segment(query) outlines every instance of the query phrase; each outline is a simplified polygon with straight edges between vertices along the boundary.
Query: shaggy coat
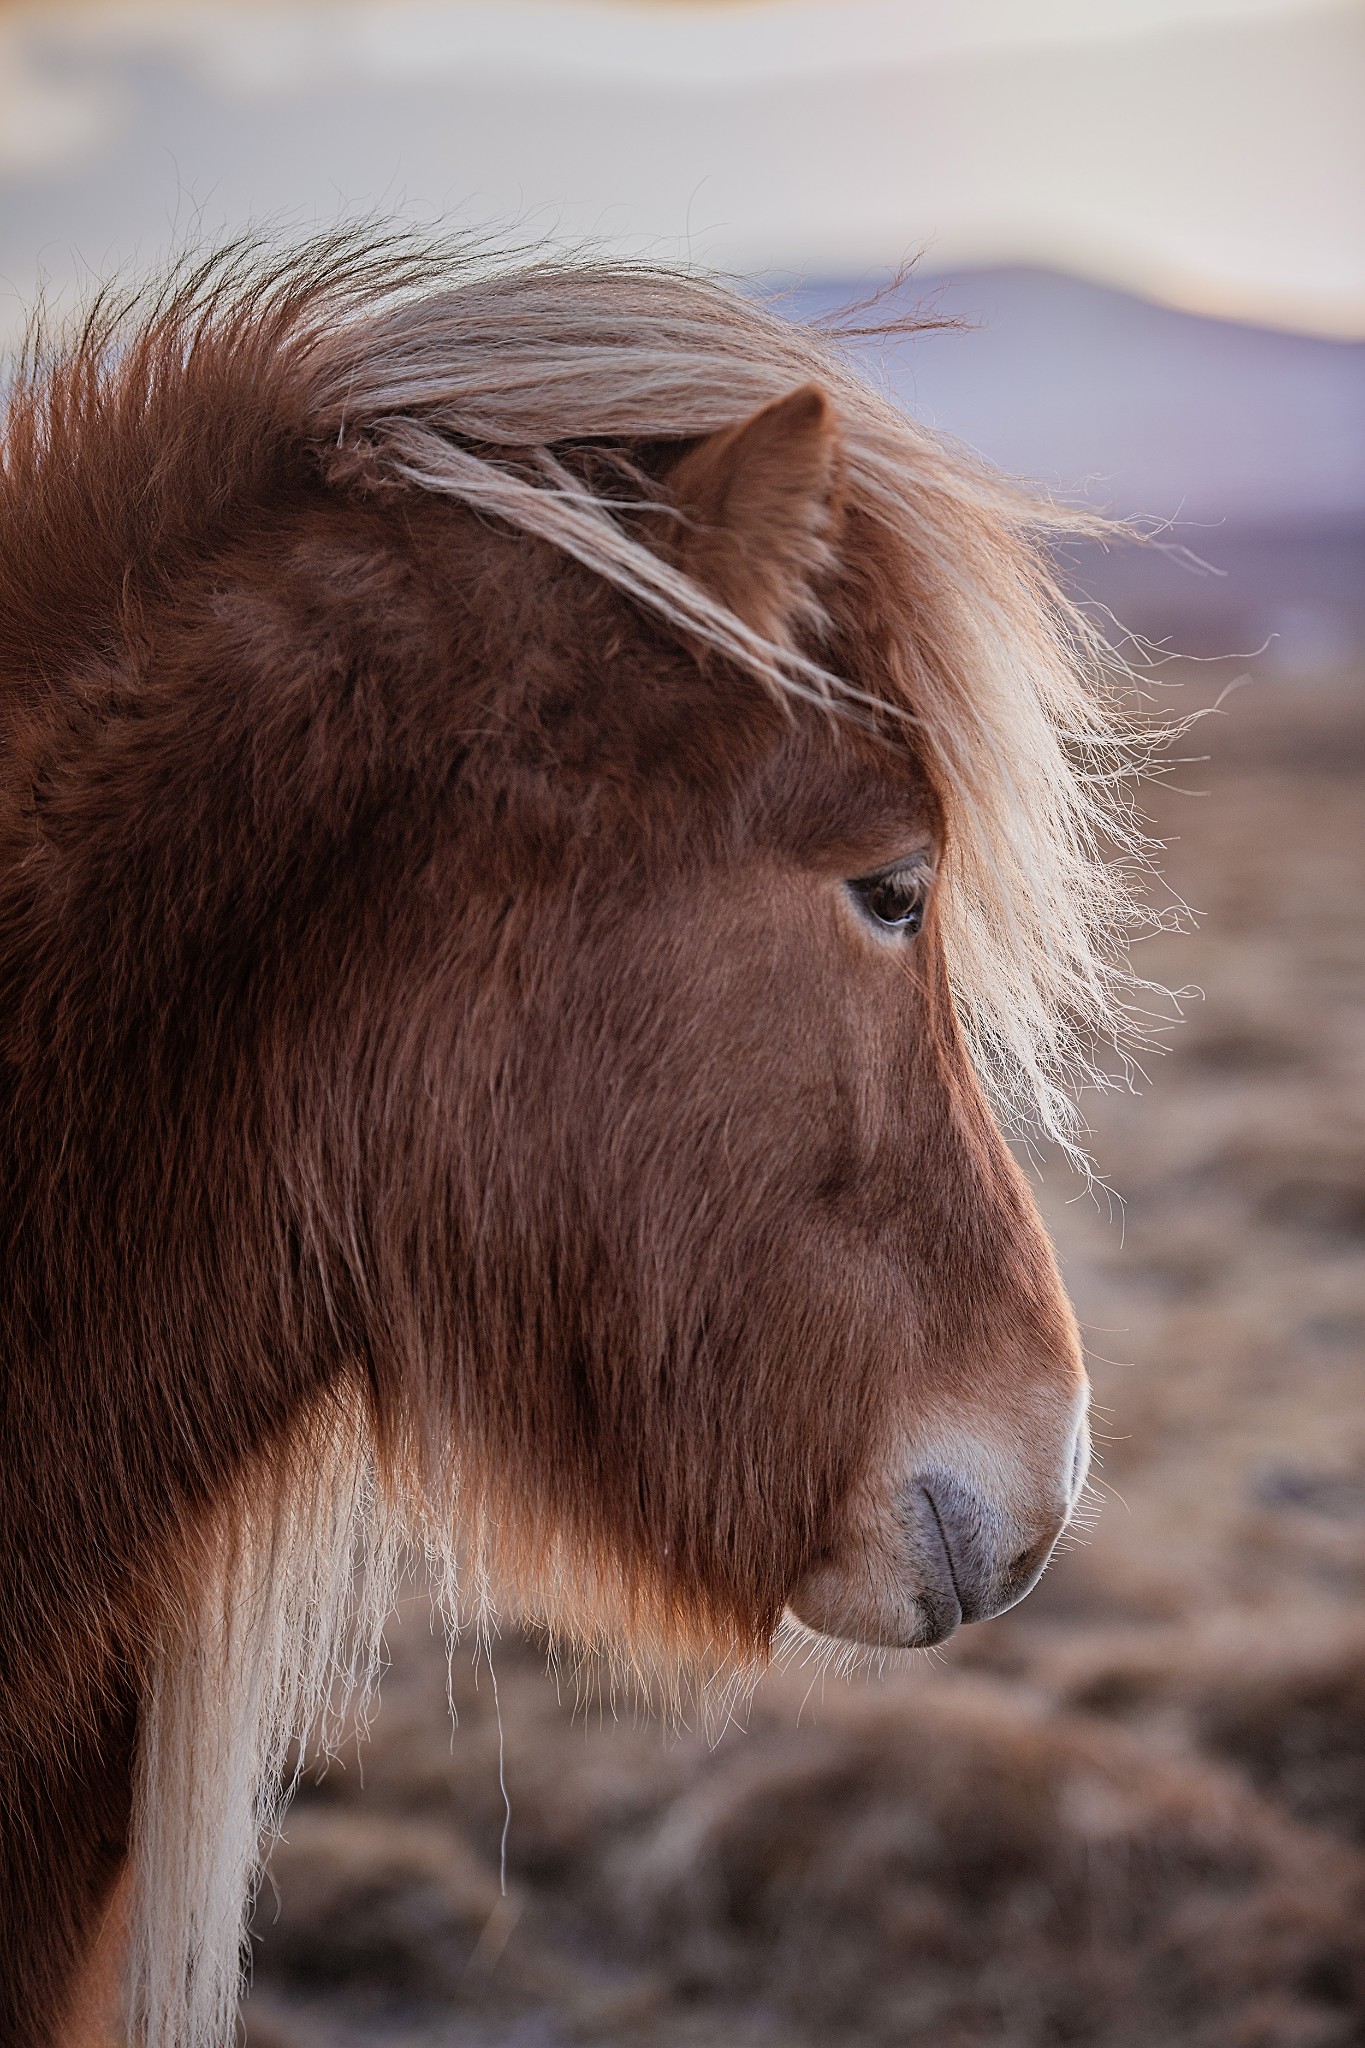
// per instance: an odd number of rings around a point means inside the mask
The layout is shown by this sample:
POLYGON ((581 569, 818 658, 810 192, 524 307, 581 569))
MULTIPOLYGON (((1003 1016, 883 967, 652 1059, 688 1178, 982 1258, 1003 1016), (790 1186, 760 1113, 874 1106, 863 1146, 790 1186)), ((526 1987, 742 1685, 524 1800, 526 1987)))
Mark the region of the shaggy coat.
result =
POLYGON ((1121 881, 1096 856, 1121 745, 1026 533, 1038 510, 881 401, 827 340, 703 280, 624 267, 521 266, 347 244, 276 262, 229 255, 133 307, 102 305, 68 345, 35 353, 11 394, 0 499, 0 1129, 3 1133, 0 1599, 0 2039, 40 2048, 96 2025, 106 1968, 125 1982, 130 2037, 153 2048, 217 2048, 232 2028, 244 1903, 297 1746, 370 1672, 402 1544, 422 1543, 470 1609, 503 1598, 647 1665, 758 1668, 789 1605, 834 1634, 926 1641, 944 1625, 886 1623, 878 1560, 898 1540, 886 1504, 911 1464, 984 1501, 968 1540, 1010 1555, 984 1613, 1031 1581, 1075 1495, 1080 1365, 1051 1254, 983 1091, 1062 1136, 1074 1048, 1115 1014, 1107 940, 1127 911, 1121 881), (869 911, 891 886, 910 906, 899 928, 869 911))

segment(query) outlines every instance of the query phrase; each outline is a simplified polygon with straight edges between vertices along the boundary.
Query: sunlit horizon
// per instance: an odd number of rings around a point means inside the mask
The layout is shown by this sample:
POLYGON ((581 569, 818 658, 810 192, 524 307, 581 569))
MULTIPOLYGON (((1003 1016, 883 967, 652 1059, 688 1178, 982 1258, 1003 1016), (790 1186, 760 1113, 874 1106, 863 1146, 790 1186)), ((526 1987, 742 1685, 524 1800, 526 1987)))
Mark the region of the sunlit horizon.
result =
POLYGON ((291 230, 358 212, 484 226, 759 274, 861 279, 919 254, 931 271, 1029 265, 1094 279, 1192 312, 1343 339, 1365 338, 1364 10, 1349 0, 1059 0, 918 5, 879 0, 772 0, 682 5, 573 0, 344 0, 207 6, 112 0, 104 5, 11 6, 0 12, 0 259, 9 334, 42 275, 60 297, 82 274, 155 264, 177 240, 282 219, 291 230))

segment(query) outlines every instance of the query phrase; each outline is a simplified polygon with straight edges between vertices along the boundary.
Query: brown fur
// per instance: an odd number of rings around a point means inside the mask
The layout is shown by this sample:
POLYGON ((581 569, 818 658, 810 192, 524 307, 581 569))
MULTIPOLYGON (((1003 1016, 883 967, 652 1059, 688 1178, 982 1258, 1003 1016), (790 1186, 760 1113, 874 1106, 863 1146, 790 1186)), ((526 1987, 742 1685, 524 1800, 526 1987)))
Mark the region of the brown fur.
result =
MULTIPOLYGON (((449 1464, 507 1576, 537 1587, 552 1553, 614 1591, 616 1625, 669 1644, 761 1657, 796 1583, 854 1541, 896 1444, 923 1416, 976 1417, 1043 1471, 1078 1384, 1074 1334, 1047 1244, 964 1051, 936 913, 913 945, 887 944, 862 930, 846 882, 954 835, 953 790, 931 743, 911 743, 915 667, 932 647, 933 593, 847 483, 837 407, 813 388, 716 434, 565 444, 555 459, 585 491, 616 493, 620 521, 743 624, 893 705, 859 722, 773 689, 553 545, 403 479, 315 418, 312 358, 295 337, 307 280, 287 307, 252 306, 223 341, 154 325, 113 370, 99 330, 17 398, 7 440, 0 581, 0 1118, 6 1163, 0 1258, 5 1374, 0 1589, 0 1880, 9 1921, 0 2038, 26 2048, 54 2041, 125 1856, 133 1754, 153 1665, 249 1499, 357 1402, 392 1487, 420 1489, 449 1464)), ((1037 1529, 1056 1523, 1037 1476, 1037 1529)))

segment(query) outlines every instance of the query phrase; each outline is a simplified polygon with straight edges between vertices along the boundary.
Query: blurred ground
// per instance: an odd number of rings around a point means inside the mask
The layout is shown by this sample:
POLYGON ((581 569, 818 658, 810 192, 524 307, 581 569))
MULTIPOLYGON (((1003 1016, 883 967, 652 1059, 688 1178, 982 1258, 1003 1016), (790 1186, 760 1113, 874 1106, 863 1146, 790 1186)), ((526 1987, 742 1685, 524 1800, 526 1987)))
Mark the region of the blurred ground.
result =
POLYGON ((534 1646, 506 1640, 495 1655, 511 1808, 506 1899, 499 1896, 498 1730, 488 1672, 456 1671, 461 1723, 452 1741, 444 1710, 445 1658, 418 1600, 404 1612, 363 1772, 352 1757, 297 1801, 258 1916, 256 1988, 245 2010, 251 2048, 435 2048, 435 2044, 898 2045, 920 2048, 1340 2048, 1365 2041, 1365 1096, 1365 686, 1350 677, 1251 686, 1188 749, 1214 756, 1153 795, 1174 888, 1206 916, 1198 938, 1150 944, 1152 978, 1204 989, 1141 1099, 1106 1099, 1093 1110, 1098 1162, 1126 1203, 1121 1221, 1053 1171, 1042 1193, 1093 1354, 1107 1506, 1022 1608, 880 1682, 775 1678, 717 1747, 640 1722, 574 1718, 534 1646))

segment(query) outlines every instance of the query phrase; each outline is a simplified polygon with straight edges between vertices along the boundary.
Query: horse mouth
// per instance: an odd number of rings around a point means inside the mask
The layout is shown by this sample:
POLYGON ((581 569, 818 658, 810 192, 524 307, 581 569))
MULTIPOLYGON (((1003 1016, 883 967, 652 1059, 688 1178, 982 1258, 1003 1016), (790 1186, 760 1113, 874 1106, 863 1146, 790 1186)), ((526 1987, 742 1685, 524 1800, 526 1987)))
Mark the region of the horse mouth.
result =
POLYGON ((956 1597, 928 1588, 879 1598, 871 1586, 848 1587, 839 1575, 827 1568, 806 1576, 788 1601, 788 1610, 804 1627, 829 1640, 875 1650, 903 1650, 929 1648, 947 1641, 961 1625, 962 1613, 956 1597))
POLYGON ((864 1530, 848 1554, 823 1560, 800 1581, 787 1604, 798 1620, 821 1635, 871 1648, 927 1648, 948 1640, 962 1624, 992 1618, 1020 1602, 1039 1580, 1067 1518, 1065 1511, 1049 1518, 1042 1530, 1022 1541, 1004 1516, 953 1474, 938 1470, 917 1475, 900 1490, 878 1527, 864 1530))
POLYGON ((848 1557, 829 1557, 806 1574, 789 1599, 789 1609, 805 1626, 826 1637, 871 1648, 927 1648, 950 1639, 964 1620, 964 1607, 946 1534, 930 1494, 921 1486, 911 1486, 896 1500, 888 1528, 865 1533, 848 1557))

